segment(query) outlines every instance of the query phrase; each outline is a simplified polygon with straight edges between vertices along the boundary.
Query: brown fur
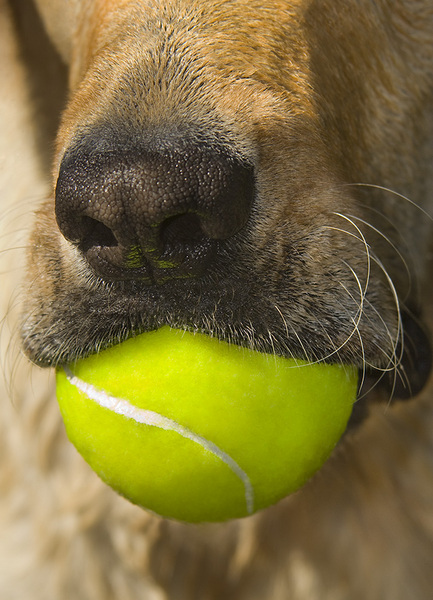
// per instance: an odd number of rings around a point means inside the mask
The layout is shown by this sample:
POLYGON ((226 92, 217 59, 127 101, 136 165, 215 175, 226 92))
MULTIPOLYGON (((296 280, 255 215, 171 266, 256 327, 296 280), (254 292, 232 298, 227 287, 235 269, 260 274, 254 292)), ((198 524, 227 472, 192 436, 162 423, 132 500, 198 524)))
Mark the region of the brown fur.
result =
POLYGON ((432 382, 405 404, 389 398, 402 382, 416 387, 417 370, 399 366, 402 339, 407 355, 410 339, 402 338, 401 323, 420 323, 415 344, 422 347, 431 316, 432 156, 431 99, 433 67, 433 11, 430 0, 296 0, 290 1, 216 0, 97 0, 68 4, 68 14, 60 18, 56 1, 37 0, 46 29, 69 68, 69 98, 56 138, 52 177, 55 185, 62 158, 74 145, 117 138, 132 146, 138 132, 152 142, 170 137, 178 144, 215 144, 254 166, 256 193, 251 217, 234 242, 226 242, 227 258, 214 276, 161 292, 157 305, 143 288, 104 286, 56 227, 46 159, 64 91, 64 70, 44 36, 37 14, 27 0, 7 4, 0 0, 0 52, 3 81, 9 82, 1 110, 2 210, 2 300, 7 319, 2 330, 2 351, 14 402, 1 402, 2 491, 0 562, 0 598, 42 600, 179 599, 294 600, 428 600, 433 588, 432 382), (358 401, 368 412, 367 418, 344 438, 327 464, 302 491, 252 518, 219 525, 190 526, 158 519, 118 498, 91 473, 65 439, 47 372, 15 361, 10 332, 20 327, 24 351, 36 362, 47 366, 89 352, 131 333, 164 323, 201 329, 261 349, 357 364, 371 378, 384 370, 392 373, 358 401), (23 246, 27 244, 27 267, 19 289, 23 266, 23 246))

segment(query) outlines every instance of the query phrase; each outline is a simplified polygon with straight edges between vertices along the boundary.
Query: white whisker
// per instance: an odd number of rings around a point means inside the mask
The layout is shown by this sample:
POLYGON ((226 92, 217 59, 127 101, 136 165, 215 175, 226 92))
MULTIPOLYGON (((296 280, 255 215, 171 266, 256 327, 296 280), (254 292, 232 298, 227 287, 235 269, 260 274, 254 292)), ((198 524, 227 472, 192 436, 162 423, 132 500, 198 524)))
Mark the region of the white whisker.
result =
POLYGON ((356 183, 350 183, 342 184, 342 187, 364 187, 368 188, 375 189, 389 193, 407 202, 415 208, 424 214, 428 219, 433 221, 433 216, 415 202, 406 196, 390 188, 381 185, 366 183, 358 182, 356 183))
MULTIPOLYGON (((367 221, 361 218, 354 215, 350 215, 350 217, 357 220, 361 222, 372 230, 385 240, 392 248, 400 259, 404 267, 408 277, 409 283, 409 287, 411 289, 412 280, 411 273, 408 265, 405 259, 402 254, 396 246, 390 239, 388 236, 387 236, 376 227, 367 221)), ((407 295, 409 294, 410 289, 409 289, 407 295)))
MULTIPOLYGON (((308 354, 306 349, 299 335, 295 330, 293 327, 291 327, 293 335, 295 336, 304 354, 304 358, 308 360, 308 354)), ((285 319, 283 314, 282 312, 277 305, 274 304, 274 306, 277 311, 280 315, 284 325, 286 333, 287 338, 289 337, 289 333, 287 320, 285 319)), ((289 350, 289 352, 292 358, 294 358, 293 352, 289 350)))

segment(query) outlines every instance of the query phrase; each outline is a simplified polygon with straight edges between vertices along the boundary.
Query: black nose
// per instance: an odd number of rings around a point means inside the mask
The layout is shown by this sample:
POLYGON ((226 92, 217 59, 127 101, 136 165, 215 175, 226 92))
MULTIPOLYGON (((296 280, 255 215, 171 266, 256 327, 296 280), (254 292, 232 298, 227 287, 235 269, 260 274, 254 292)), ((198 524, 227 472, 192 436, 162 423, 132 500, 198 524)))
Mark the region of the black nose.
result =
POLYGON ((224 152, 202 147, 184 150, 166 151, 121 150, 98 152, 71 151, 62 161, 56 188, 56 216, 59 227, 64 237, 76 245, 99 276, 107 280, 140 279, 148 282, 161 281, 172 278, 197 277, 204 272, 218 252, 218 245, 241 230, 249 217, 254 191, 253 170, 224 152))

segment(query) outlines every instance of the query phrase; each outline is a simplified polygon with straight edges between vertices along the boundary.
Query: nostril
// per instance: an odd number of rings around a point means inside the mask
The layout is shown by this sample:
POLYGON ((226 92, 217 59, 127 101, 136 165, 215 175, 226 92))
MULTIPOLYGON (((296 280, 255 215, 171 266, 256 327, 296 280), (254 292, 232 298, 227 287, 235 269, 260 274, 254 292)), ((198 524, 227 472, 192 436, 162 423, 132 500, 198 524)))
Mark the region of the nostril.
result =
POLYGON ((200 217, 194 213, 186 213, 168 218, 160 225, 159 231, 159 235, 162 251, 153 261, 156 266, 165 268, 176 267, 179 271, 191 275, 197 275, 203 272, 206 266, 215 254, 218 244, 217 240, 213 240, 203 231, 200 217))
POLYGON ((160 225, 160 237, 163 248, 167 250, 185 245, 188 246, 197 244, 202 242, 208 238, 202 230, 201 224, 199 216, 193 213, 187 213, 168 218, 160 225))
POLYGON ((79 247, 84 253, 93 247, 115 247, 119 245, 118 241, 114 233, 110 228, 100 221, 96 219, 86 216, 80 217, 81 231, 79 247))

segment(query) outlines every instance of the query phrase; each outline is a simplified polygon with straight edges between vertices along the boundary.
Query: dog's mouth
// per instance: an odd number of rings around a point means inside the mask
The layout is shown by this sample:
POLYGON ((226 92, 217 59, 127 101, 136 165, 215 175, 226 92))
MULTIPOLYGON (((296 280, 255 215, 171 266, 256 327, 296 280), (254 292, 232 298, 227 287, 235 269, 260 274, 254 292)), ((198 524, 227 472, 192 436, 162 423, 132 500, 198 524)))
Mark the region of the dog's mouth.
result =
MULTIPOLYGON (((59 296, 51 303, 49 313, 42 315, 39 328, 24 324, 23 332, 24 346, 31 359, 42 366, 55 366, 60 363, 67 363, 124 340, 131 336, 168 325, 172 328, 203 332, 226 341, 260 351, 290 357, 297 357, 313 361, 322 360, 329 362, 351 362, 350 349, 345 347, 343 333, 333 334, 334 338, 341 337, 341 349, 328 348, 330 332, 335 332, 337 324, 329 319, 321 334, 317 334, 316 325, 307 321, 299 328, 291 333, 274 298, 268 296, 261 279, 243 278, 240 269, 227 274, 231 261, 221 258, 218 262, 218 272, 225 272, 224 276, 214 272, 200 278, 181 278, 150 285, 137 278, 107 283, 92 276, 90 290, 87 281, 71 290, 59 290, 59 296), (51 323, 49 329, 44 321, 51 323)), ((160 277, 169 279, 169 274, 165 271, 160 277)))
MULTIPOLYGON (((55 296, 51 299, 49 310, 38 314, 38 327, 28 315, 23 328, 24 348, 31 359, 40 366, 55 366, 62 363, 69 363, 138 334, 168 325, 172 328, 203 332, 229 342, 267 353, 313 361, 338 362, 358 366, 360 385, 358 396, 362 399, 379 386, 386 389, 384 398, 411 398, 422 389, 430 373, 431 353, 427 335, 419 322, 407 311, 402 312, 404 340, 394 347, 394 362, 367 365, 365 344, 361 356, 357 345, 359 338, 353 334, 353 323, 342 321, 339 314, 331 314, 314 301, 309 305, 310 317, 306 319, 304 310, 299 317, 299 303, 294 289, 292 298, 287 298, 287 293, 271 287, 264 277, 253 271, 249 262, 244 262, 241 250, 233 264, 235 249, 226 244, 224 253, 220 251, 213 270, 198 277, 170 277, 170 267, 161 268, 161 281, 149 283, 148 278, 135 277, 107 282, 87 269, 85 278, 76 279, 74 288, 64 287, 57 281, 55 296)), ((365 415, 366 402, 355 403, 351 424, 358 423, 365 415)), ((83 268, 79 261, 75 264, 78 270, 83 268)), ((133 264, 131 271, 142 269, 133 264)))
MULTIPOLYGON (((53 366, 72 362, 123 341, 129 337, 167 325, 175 329, 203 332, 225 341, 265 353, 317 362, 355 364, 359 370, 359 398, 370 397, 370 392, 380 387, 386 400, 394 398, 408 399, 421 392, 430 374, 432 359, 430 344, 424 327, 407 311, 402 312, 404 339, 395 349, 396 363, 376 367, 354 360, 356 350, 350 342, 350 332, 343 332, 341 322, 326 318, 327 328, 322 327, 326 320, 318 317, 322 325, 319 337, 316 322, 306 322, 291 333, 276 304, 272 304, 261 290, 261 282, 240 280, 239 275, 232 278, 227 276, 221 283, 215 275, 199 279, 180 279, 150 286, 135 279, 108 284, 97 280, 90 295, 88 289, 76 290, 63 296, 51 306, 49 330, 29 328, 29 332, 23 331, 26 352, 35 363, 41 366, 53 366), (217 297, 213 291, 217 285, 219 290, 217 297), (329 338, 335 341, 329 346, 329 338)), ((365 416, 366 403, 357 403, 350 423, 356 423, 365 416)), ((224 268, 224 260, 220 261, 220 270, 224 268)))

